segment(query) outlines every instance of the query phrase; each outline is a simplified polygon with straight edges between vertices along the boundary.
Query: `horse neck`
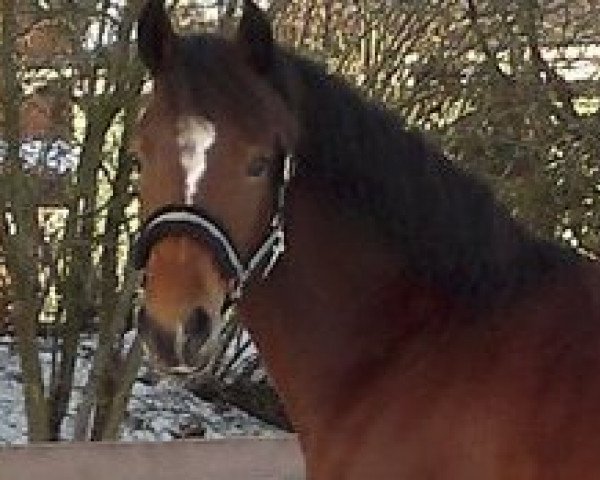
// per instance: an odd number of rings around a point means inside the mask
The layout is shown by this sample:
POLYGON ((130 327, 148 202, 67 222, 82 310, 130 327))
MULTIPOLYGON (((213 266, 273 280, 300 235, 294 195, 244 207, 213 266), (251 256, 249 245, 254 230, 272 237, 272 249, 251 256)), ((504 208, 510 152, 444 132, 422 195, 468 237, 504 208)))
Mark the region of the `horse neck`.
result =
POLYGON ((342 219, 309 184, 291 191, 288 225, 289 247, 281 263, 266 282, 254 285, 242 305, 242 316, 256 341, 292 419, 300 431, 319 431, 318 425, 328 425, 357 396, 369 389, 368 385, 405 346, 414 332, 422 327, 427 329, 426 322, 435 323, 441 316, 430 309, 447 307, 444 300, 406 278, 396 256, 385 249, 365 227, 342 219))

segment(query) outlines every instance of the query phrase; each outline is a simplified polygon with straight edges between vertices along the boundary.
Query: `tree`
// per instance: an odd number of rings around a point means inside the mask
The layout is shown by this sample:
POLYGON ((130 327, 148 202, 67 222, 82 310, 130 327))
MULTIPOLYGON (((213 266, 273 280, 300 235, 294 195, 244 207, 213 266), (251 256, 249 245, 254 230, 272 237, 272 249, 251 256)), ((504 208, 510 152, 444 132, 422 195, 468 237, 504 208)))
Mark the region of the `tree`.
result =
POLYGON ((499 196, 530 228, 547 237, 557 237, 587 254, 594 255, 599 252, 598 221, 598 132, 600 113, 598 96, 600 84, 598 67, 600 36, 597 4, 582 0, 542 1, 454 0, 339 2, 331 0, 307 0, 288 4, 278 16, 279 34, 286 42, 304 49, 309 55, 326 62, 331 70, 345 76, 368 95, 383 101, 388 107, 397 110, 409 125, 432 132, 432 137, 461 165, 482 175, 494 186, 499 196))
MULTIPOLYGON (((2 247, 14 295, 13 321, 18 342, 23 372, 30 440, 38 441, 60 438, 60 429, 70 401, 80 333, 97 319, 100 342, 86 400, 81 410, 79 432, 90 433, 92 438, 114 438, 140 356, 140 346, 136 342, 125 359, 120 356, 120 338, 135 287, 135 275, 127 269, 123 253, 132 234, 132 179, 135 173, 135 163, 127 151, 126 144, 136 112, 144 77, 140 66, 132 62, 131 32, 140 2, 130 2, 121 8, 107 1, 100 4, 51 2, 47 4, 6 0, 3 4, 3 130, 8 146, 2 169, 2 195, 0 206, 3 225, 2 247), (40 180, 50 169, 48 155, 42 155, 34 169, 28 165, 22 150, 24 142, 30 141, 19 128, 22 116, 21 99, 40 84, 47 88, 58 85, 68 109, 76 113, 63 138, 80 153, 72 170, 64 174, 65 180, 58 204, 52 205, 38 195, 40 180), (36 339, 43 313, 54 345, 53 367, 48 384, 43 383, 36 339), (128 378, 115 378, 113 372, 124 366, 128 378), (52 296, 57 306, 49 311, 48 304, 52 296), (86 424, 90 418, 95 419, 88 429, 86 424)), ((51 132, 38 132, 38 140, 48 144, 53 140, 51 132)))

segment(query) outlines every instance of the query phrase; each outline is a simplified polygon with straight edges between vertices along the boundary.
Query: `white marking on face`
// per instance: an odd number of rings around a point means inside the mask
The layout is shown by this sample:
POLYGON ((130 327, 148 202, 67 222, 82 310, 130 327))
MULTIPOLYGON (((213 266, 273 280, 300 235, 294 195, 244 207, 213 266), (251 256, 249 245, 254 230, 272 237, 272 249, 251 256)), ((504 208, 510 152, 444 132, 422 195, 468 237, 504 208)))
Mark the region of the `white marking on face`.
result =
POLYGON ((185 200, 188 205, 193 204, 195 195, 201 178, 206 170, 207 160, 207 153, 214 143, 216 138, 216 130, 213 123, 201 117, 185 117, 178 122, 178 132, 177 143, 180 149, 181 156, 180 160, 185 172, 185 200))

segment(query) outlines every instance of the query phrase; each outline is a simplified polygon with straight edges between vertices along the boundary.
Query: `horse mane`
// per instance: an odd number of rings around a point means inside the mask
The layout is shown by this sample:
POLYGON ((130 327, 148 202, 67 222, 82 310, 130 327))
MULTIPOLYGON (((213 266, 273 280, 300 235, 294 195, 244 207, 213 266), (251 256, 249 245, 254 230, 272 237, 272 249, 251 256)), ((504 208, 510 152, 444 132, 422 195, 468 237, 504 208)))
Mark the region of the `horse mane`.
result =
MULTIPOLYGON (((298 161, 298 176, 315 180, 322 188, 323 201, 333 203, 337 212, 373 232, 382 242, 381 246, 398 255, 404 267, 419 279, 475 306, 488 307, 510 301, 579 257, 570 249, 537 237, 512 218, 508 211, 496 201, 489 187, 473 175, 462 169, 427 141, 423 135, 407 128, 399 116, 362 95, 341 78, 327 73, 323 67, 295 53, 276 47, 274 68, 268 80, 300 118, 300 138, 294 153, 298 161)), ((214 34, 182 36, 171 88, 181 90, 182 84, 210 110, 228 112, 249 128, 257 128, 263 105, 249 91, 239 70, 227 61, 227 42, 214 34)))
POLYGON ((489 187, 476 177, 458 166, 426 140, 422 134, 407 129, 400 117, 365 97, 339 77, 328 74, 323 67, 297 55, 281 50, 280 67, 274 85, 288 85, 292 77, 299 90, 294 104, 294 92, 282 91, 301 118, 301 138, 296 152, 301 176, 313 178, 323 185, 324 201, 333 202, 339 212, 377 233, 387 248, 399 255, 403 265, 419 278, 475 306, 488 307, 510 301, 578 258, 572 250, 535 236, 512 218, 507 209, 496 201, 489 187))

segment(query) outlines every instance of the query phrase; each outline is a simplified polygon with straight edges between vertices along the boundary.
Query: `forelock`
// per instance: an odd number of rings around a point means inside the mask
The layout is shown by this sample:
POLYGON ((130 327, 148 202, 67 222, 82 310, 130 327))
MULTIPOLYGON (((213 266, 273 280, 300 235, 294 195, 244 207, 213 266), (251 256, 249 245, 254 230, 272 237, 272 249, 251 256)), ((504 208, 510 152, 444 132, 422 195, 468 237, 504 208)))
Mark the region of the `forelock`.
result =
POLYGON ((165 75, 164 82, 165 96, 175 102, 173 106, 182 115, 197 115, 215 120, 222 119, 232 122, 245 131, 259 130, 270 122, 276 121, 277 113, 273 108, 273 90, 269 91, 268 82, 258 77, 243 63, 232 42, 212 34, 203 34, 180 37, 171 68, 165 75))

